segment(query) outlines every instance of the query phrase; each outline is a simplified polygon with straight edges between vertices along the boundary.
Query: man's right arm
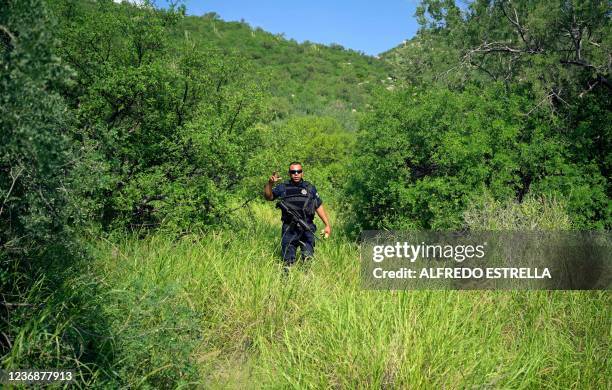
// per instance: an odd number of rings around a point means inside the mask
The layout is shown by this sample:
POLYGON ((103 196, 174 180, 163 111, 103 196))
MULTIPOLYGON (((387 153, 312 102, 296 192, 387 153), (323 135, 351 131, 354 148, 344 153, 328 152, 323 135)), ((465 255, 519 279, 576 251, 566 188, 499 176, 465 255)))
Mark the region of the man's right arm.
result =
POLYGON ((273 200, 272 187, 273 183, 267 182, 265 186, 264 187, 264 196, 266 200, 273 200))
POLYGON ((272 201, 274 198, 272 188, 274 184, 275 183, 280 180, 280 178, 277 173, 278 172, 274 172, 273 174, 268 180, 264 187, 264 196, 266 200, 272 201))

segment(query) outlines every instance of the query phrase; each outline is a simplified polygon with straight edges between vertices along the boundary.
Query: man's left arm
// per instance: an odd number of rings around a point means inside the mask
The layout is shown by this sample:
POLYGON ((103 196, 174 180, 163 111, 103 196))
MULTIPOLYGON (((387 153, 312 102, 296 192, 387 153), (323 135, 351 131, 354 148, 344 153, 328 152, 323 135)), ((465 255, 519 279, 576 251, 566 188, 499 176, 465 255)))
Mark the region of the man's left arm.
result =
POLYGON ((311 186, 311 195, 314 200, 315 210, 318 215, 325 225, 324 231, 323 231, 325 238, 329 237, 331 233, 331 226, 328 217, 322 204, 323 202, 318 193, 315 186, 311 186))
POLYGON ((324 235, 326 238, 330 236, 331 232, 331 228, 328 217, 322 204, 316 209, 317 216, 318 215, 325 225, 324 232, 323 230, 324 235))

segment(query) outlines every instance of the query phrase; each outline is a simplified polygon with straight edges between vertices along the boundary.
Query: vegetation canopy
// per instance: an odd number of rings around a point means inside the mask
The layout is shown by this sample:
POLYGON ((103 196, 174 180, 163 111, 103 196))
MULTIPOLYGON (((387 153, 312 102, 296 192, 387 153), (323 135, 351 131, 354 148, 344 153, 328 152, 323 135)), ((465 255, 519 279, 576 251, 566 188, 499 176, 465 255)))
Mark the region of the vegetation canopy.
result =
POLYGON ((157 8, 152 2, 96 0, 0 0, 0 369, 75 368, 78 387, 131 388, 224 387, 364 388, 369 387, 542 387, 609 388, 610 296, 604 292, 477 292, 464 294, 442 291, 376 293, 360 290, 358 233, 365 229, 432 230, 608 230, 612 227, 611 178, 611 31, 609 1, 572 1, 422 0, 415 13, 421 27, 415 37, 375 58, 334 45, 293 41, 241 22, 225 22, 216 14, 188 15, 180 2, 157 8), (296 266, 283 280, 279 262, 280 220, 261 192, 272 171, 284 172, 291 161, 302 161, 305 179, 315 184, 335 226, 331 238, 317 243, 317 255, 310 267, 296 266))

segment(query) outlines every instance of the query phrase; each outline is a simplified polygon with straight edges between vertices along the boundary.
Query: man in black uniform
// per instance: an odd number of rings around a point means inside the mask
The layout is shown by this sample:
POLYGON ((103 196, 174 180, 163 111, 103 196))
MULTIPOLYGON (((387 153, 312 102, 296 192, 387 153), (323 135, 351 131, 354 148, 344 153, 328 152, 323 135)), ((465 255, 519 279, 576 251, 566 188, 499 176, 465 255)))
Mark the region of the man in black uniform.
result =
POLYGON ((331 233, 331 227, 327 216, 323 207, 321 198, 312 184, 303 180, 303 172, 301 162, 292 162, 289 167, 290 180, 282 183, 273 188, 274 184, 281 179, 275 171, 264 187, 264 197, 268 200, 280 199, 285 205, 303 219, 310 228, 311 232, 300 226, 291 214, 283 210, 281 218, 283 222, 281 244, 283 259, 286 265, 292 265, 295 261, 297 248, 299 245, 303 257, 308 258, 314 255, 315 238, 314 234, 316 227, 313 221, 315 212, 321 219, 325 225, 324 234, 327 239, 331 233))

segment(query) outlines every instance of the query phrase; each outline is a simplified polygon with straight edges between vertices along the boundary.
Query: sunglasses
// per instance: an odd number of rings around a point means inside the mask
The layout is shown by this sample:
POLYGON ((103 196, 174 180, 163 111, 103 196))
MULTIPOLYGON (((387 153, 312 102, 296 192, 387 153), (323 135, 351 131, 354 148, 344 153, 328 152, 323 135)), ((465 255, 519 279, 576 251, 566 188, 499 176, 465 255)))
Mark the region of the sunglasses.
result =
POLYGON ((302 170, 289 170, 289 173, 292 174, 298 174, 302 173, 302 170))

